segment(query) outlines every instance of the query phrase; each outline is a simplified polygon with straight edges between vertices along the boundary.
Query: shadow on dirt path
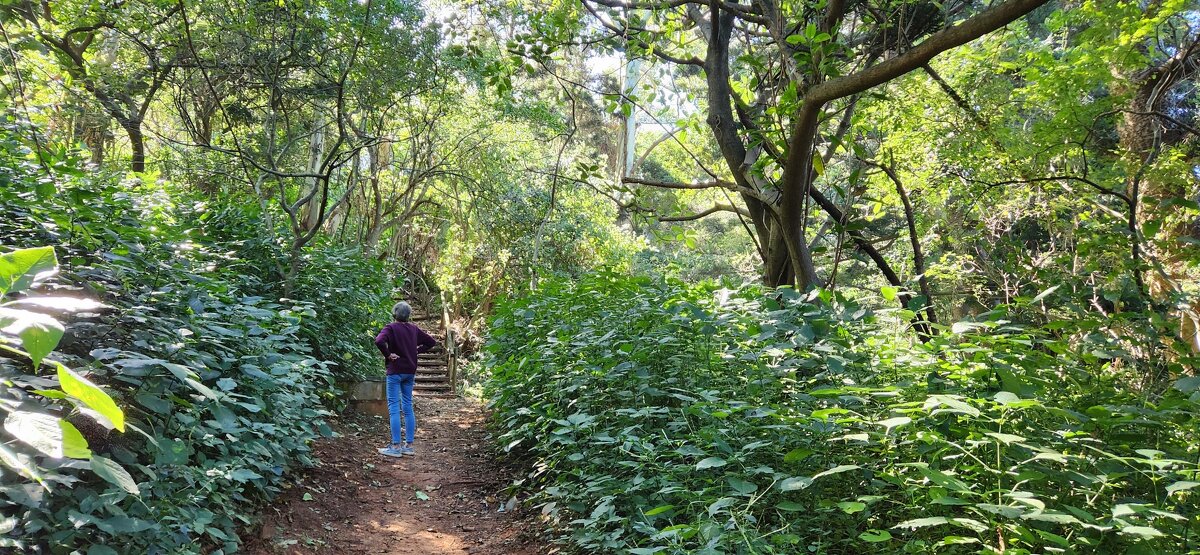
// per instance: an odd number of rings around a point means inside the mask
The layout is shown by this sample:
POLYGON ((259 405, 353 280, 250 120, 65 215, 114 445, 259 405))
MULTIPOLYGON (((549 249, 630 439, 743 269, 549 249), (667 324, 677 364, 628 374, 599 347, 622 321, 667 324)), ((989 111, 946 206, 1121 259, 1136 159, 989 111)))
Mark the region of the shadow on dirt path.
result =
POLYGON ((554 553, 558 551, 535 536, 538 525, 531 514, 520 510, 497 512, 505 502, 503 489, 511 480, 510 472, 498 466, 490 457, 483 428, 485 415, 479 403, 470 399, 418 396, 415 403, 418 426, 416 456, 397 459, 380 456, 375 449, 386 446, 388 425, 385 418, 362 416, 345 417, 336 427, 341 437, 319 441, 314 449, 324 464, 311 470, 262 514, 262 525, 256 534, 247 534, 247 554, 419 554, 528 555, 554 553))

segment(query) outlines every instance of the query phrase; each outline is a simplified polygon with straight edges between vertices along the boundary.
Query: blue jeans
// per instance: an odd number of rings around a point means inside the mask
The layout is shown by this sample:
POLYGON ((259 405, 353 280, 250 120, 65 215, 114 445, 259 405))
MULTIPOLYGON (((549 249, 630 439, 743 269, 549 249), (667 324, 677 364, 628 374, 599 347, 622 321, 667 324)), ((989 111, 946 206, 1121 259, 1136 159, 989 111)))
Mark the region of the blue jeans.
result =
POLYGON ((405 438, 409 443, 413 442, 416 424, 413 408, 413 401, 412 397, 415 378, 415 374, 398 374, 386 376, 386 391, 390 423, 392 444, 401 444, 405 438), (400 428, 401 424, 400 409, 402 404, 403 409, 405 430, 402 436, 400 428))

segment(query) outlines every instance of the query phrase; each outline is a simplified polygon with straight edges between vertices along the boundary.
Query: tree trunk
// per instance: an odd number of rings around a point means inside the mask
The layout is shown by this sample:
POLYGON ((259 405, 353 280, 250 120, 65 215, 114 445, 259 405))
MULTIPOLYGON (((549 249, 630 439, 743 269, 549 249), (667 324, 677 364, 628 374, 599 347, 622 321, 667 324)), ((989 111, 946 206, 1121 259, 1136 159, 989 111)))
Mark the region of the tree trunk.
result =
MULTIPOLYGON (((1115 72, 1118 82, 1131 86, 1131 99, 1117 125, 1119 144, 1128 157, 1131 166, 1127 184, 1127 193, 1134 202, 1136 213, 1130 223, 1133 232, 1135 273, 1141 285, 1142 266, 1150 268, 1145 280, 1146 292, 1159 304, 1166 304, 1181 291, 1180 282, 1187 279, 1187 252, 1184 239, 1198 239, 1195 222, 1179 221, 1176 206, 1160 201, 1193 197, 1183 181, 1173 182, 1157 177, 1148 171, 1165 148, 1169 148, 1184 140, 1182 134, 1168 130, 1164 116, 1169 109, 1168 104, 1176 86, 1186 83, 1197 73, 1194 44, 1162 64, 1131 77, 1115 72), (1160 226, 1157 242, 1140 243, 1140 233, 1147 225, 1160 226), (1139 254, 1152 262, 1144 265, 1139 254)), ((1168 317, 1178 323, 1180 337, 1195 353, 1200 351, 1200 303, 1184 309, 1169 310, 1168 317)))
MULTIPOLYGON (((325 135, 324 131, 325 123, 323 114, 319 114, 314 123, 309 144, 309 161, 307 167, 307 174, 317 174, 321 172, 325 143, 325 135)), ((320 195, 317 189, 321 184, 319 179, 311 176, 308 180, 308 189, 302 195, 311 197, 304 207, 302 213, 302 230, 307 232, 313 229, 319 224, 320 214, 320 195)))
POLYGON ((131 158, 131 171, 140 173, 145 171, 145 152, 144 137, 141 127, 141 120, 126 120, 119 123, 126 132, 130 141, 132 153, 131 158))

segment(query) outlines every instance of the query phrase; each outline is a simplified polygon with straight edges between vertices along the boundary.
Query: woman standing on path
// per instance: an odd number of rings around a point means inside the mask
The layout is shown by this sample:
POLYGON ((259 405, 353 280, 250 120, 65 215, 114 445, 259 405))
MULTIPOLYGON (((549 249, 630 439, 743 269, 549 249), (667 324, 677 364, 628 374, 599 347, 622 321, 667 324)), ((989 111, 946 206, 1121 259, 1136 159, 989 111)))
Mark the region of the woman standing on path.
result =
POLYGON ((418 354, 431 350, 438 342, 409 320, 412 312, 409 303, 399 302, 392 309, 393 322, 385 326, 376 336, 375 343, 386 360, 386 390, 391 432, 391 444, 386 448, 378 449, 382 455, 396 457, 416 454, 412 447, 415 431, 415 416, 413 410, 412 397, 418 358, 418 354), (402 404, 405 428, 401 431, 400 409, 402 404))

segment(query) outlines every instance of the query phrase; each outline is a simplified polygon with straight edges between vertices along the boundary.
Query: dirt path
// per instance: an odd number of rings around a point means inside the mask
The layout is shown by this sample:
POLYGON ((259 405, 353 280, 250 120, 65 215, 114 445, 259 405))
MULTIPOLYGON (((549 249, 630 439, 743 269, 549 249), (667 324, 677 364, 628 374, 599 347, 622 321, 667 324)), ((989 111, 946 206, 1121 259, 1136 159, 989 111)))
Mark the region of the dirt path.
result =
POLYGON ((483 428, 484 410, 475 400, 418 396, 414 404, 417 415, 417 456, 394 459, 381 456, 375 450, 387 444, 387 419, 368 416, 345 417, 337 427, 340 437, 318 442, 315 451, 324 464, 310 471, 297 486, 284 493, 274 506, 265 510, 260 532, 248 539, 247 554, 413 554, 534 555, 558 551, 536 538, 537 525, 526 511, 497 511, 505 503, 504 486, 511 482, 511 473, 498 467, 489 455, 483 428))

